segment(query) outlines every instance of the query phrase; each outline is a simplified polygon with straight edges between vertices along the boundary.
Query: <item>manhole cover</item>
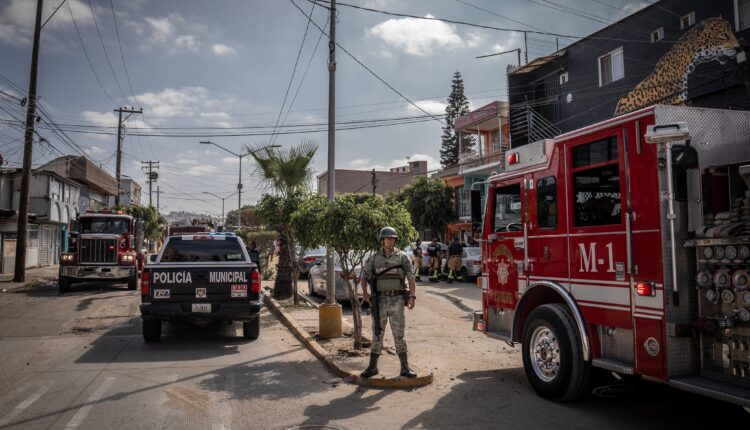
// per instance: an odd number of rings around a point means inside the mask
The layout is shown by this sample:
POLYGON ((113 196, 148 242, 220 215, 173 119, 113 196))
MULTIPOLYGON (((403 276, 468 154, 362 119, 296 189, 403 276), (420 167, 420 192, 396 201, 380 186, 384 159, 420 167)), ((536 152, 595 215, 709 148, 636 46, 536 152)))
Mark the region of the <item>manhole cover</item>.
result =
POLYGON ((630 385, 624 384, 610 384, 597 387, 592 390, 592 394, 599 397, 606 398, 615 398, 628 396, 634 392, 634 387, 630 385))

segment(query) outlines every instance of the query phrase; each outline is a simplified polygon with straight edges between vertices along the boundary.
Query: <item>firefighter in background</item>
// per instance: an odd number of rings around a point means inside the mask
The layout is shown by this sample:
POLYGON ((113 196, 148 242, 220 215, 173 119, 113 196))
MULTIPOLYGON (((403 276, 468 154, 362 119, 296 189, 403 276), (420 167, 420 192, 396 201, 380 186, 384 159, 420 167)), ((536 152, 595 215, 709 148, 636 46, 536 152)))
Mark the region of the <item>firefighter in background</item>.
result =
POLYGON ((420 278, 421 273, 422 261, 422 254, 421 241, 418 237, 413 248, 413 265, 415 272, 415 278, 417 282, 421 282, 421 276, 420 278))
POLYGON ((428 268, 429 272, 429 282, 435 282, 439 280, 439 276, 441 264, 441 248, 437 237, 434 237, 431 243, 427 246, 427 251, 429 259, 429 264, 428 268))
POLYGON ((460 275, 461 271, 462 263, 461 254, 462 256, 463 247, 459 241, 458 237, 454 237, 452 242, 448 248, 448 256, 447 265, 449 270, 448 277, 448 282, 451 283, 458 273, 457 279, 462 282, 464 278, 460 275))

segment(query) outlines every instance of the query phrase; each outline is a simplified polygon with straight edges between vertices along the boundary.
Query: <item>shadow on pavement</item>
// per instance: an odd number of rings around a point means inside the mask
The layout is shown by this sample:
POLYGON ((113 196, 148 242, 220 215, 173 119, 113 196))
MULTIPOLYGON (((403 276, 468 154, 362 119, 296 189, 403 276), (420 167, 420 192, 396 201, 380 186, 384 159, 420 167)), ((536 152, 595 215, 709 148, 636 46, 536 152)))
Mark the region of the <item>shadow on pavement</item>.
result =
MULTIPOLYGON (((197 327, 187 322, 165 323, 161 341, 153 343, 145 343, 141 336, 141 317, 136 316, 104 333, 89 345, 86 352, 76 359, 76 363, 116 363, 165 362, 202 360, 231 355, 240 353, 238 346, 253 342, 242 338, 241 323, 229 325, 224 322, 217 322, 205 327, 197 327)), ((266 313, 261 315, 261 339, 263 335, 263 328, 272 325, 274 318, 266 313)))
MULTIPOLYGON (((379 401, 394 391, 388 390, 383 390, 358 388, 350 394, 344 397, 331 399, 326 405, 310 405, 305 409, 304 414, 307 418, 299 427, 303 428, 307 426, 313 428, 317 426, 324 426, 332 422, 354 418, 367 413, 377 411, 382 407, 374 405, 379 401)), ((377 428, 379 423, 373 423, 373 428, 377 428)), ((386 416, 389 411, 385 411, 386 416)))
POLYGON ((13 290, 11 294, 24 295, 31 297, 45 297, 50 296, 73 297, 78 297, 111 292, 122 292, 131 294, 135 293, 129 290, 128 291, 125 283, 104 282, 98 281, 86 282, 73 284, 70 292, 61 294, 59 293, 56 281, 52 281, 39 285, 30 285, 13 290))
POLYGON ((739 407, 677 390, 661 384, 635 379, 620 382, 611 377, 607 372, 598 371, 593 375, 591 389, 600 388, 596 392, 620 393, 605 397, 590 394, 585 400, 569 403, 556 403, 545 400, 538 396, 527 383, 523 368, 465 372, 456 377, 457 384, 430 409, 422 413, 403 425, 402 429, 423 428, 444 428, 467 426, 473 428, 497 428, 501 425, 505 428, 696 428, 743 422, 747 420, 747 414, 739 407), (601 390, 601 386, 619 385, 619 389, 601 390))

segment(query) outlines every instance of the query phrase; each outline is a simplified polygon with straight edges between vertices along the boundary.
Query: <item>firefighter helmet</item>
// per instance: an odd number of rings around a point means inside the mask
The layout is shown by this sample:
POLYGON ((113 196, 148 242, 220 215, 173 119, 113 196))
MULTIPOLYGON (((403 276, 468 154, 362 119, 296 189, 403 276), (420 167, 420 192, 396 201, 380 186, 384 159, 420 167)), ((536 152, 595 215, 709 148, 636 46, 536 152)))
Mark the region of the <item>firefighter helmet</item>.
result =
POLYGON ((396 239, 399 237, 395 228, 386 226, 381 229, 379 235, 379 240, 389 237, 396 239))

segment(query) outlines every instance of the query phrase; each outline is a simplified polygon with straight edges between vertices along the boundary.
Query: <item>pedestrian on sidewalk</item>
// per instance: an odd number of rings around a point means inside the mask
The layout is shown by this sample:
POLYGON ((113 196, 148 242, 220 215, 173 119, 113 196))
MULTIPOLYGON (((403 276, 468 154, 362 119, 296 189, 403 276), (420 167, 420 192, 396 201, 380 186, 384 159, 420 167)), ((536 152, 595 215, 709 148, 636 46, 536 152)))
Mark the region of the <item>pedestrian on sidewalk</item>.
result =
POLYGON ((414 308, 416 287, 414 270, 407 254, 394 246, 398 238, 396 230, 391 227, 384 227, 380 230, 379 237, 382 247, 364 266, 360 282, 362 286, 364 299, 372 306, 374 300, 378 308, 378 316, 373 311, 373 332, 369 365, 360 375, 366 379, 378 374, 377 362, 382 352, 384 334, 386 325, 390 322, 391 328, 395 343, 396 350, 401 365, 400 376, 411 378, 416 377, 416 373, 408 367, 407 346, 404 338, 405 326, 404 306, 410 310, 414 308), (378 284, 374 290, 377 294, 374 298, 368 290, 368 282, 378 284), (409 288, 406 290, 405 279, 408 280, 409 288))
POLYGON ((463 281, 463 277, 460 274, 462 263, 461 255, 463 251, 463 247, 459 241, 459 239, 456 235, 453 240, 448 249, 448 255, 449 255, 447 263, 449 269, 448 278, 448 283, 452 283, 454 278, 463 281))
POLYGON ((439 273, 441 265, 441 248, 437 237, 434 237, 431 243, 427 246, 427 251, 429 258, 429 282, 435 282, 439 280, 439 273))

